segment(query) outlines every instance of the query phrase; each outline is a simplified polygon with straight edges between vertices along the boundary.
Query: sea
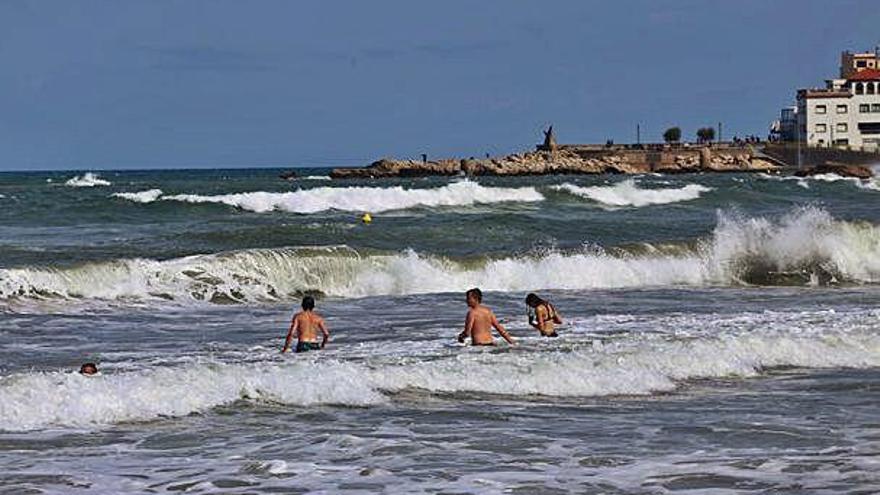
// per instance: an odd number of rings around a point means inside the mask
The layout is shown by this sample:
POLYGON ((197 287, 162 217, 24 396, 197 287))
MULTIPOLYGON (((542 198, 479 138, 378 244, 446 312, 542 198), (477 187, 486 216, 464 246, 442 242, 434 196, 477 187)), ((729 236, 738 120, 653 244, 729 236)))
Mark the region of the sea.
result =
POLYGON ((765 174, 409 178, 374 180, 330 180, 326 169, 298 169, 296 180, 280 180, 280 168, 0 173, 0 494, 222 493, 227 494, 328 493, 367 494, 880 494, 880 182, 825 175, 808 178, 765 174), (466 312, 464 290, 476 287, 518 343, 478 349, 457 343, 466 312), (289 324, 304 295, 314 295, 332 334, 326 350, 302 354, 279 353, 289 324), (553 302, 564 320, 557 339, 542 338, 528 325, 523 297, 531 291, 553 302), (85 361, 98 364, 98 376, 78 374, 85 361))

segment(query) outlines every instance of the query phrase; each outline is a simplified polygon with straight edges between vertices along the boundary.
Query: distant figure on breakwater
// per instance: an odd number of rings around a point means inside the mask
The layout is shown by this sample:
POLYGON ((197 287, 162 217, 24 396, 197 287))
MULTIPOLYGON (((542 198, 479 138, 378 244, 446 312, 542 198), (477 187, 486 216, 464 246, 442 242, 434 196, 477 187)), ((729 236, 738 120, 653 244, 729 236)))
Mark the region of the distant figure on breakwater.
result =
POLYGON ((458 336, 458 342, 463 343, 469 336, 471 339, 471 345, 478 346, 491 346, 495 344, 490 330, 494 327, 503 338, 511 345, 515 345, 515 341, 497 319, 494 313, 487 307, 482 304, 482 292, 477 288, 466 291, 466 300, 469 310, 466 317, 465 328, 458 336))
POLYGON ((546 131, 543 131, 544 135, 544 141, 542 145, 542 149, 546 151, 556 151, 558 147, 552 124, 546 131))
POLYGON ((281 352, 284 353, 289 350, 294 334, 297 339, 295 351, 297 353, 305 352, 322 349, 325 347, 330 335, 323 318, 314 311, 315 301, 312 296, 305 296, 301 302, 302 311, 294 315, 281 352), (319 331, 322 335, 322 340, 318 344, 318 335, 319 331))
POLYGON ((553 304, 541 298, 534 293, 531 293, 526 296, 525 302, 528 308, 528 318, 529 324, 540 332, 543 337, 559 337, 554 326, 562 323, 561 317, 553 304))

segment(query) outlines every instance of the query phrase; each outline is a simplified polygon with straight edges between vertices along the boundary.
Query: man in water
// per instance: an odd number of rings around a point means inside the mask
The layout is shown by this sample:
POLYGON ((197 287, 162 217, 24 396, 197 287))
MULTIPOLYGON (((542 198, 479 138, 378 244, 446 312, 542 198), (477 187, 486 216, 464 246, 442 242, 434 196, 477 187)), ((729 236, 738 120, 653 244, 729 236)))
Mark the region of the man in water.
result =
POLYGON ((470 336, 472 345, 479 346, 494 345, 494 341, 490 330, 494 327, 503 338, 511 345, 515 345, 515 341, 498 321, 494 313, 487 307, 482 304, 482 292, 477 288, 466 291, 466 299, 469 310, 467 314, 464 330, 458 336, 458 341, 462 343, 470 336))
POLYGON ((288 332, 284 346, 281 352, 283 353, 290 349, 291 343, 294 335, 297 337, 296 353, 307 352, 307 351, 323 349, 328 341, 330 334, 322 317, 314 312, 315 302, 313 296, 305 296, 302 300, 302 311, 294 315, 288 332), (322 335, 322 341, 318 343, 318 335, 319 331, 322 335))
POLYGON ((79 367, 79 374, 89 376, 98 374, 98 365, 94 363, 86 363, 79 367))
POLYGON ((525 302, 529 310, 529 324, 540 332, 543 337, 559 337, 554 326, 562 323, 562 320, 554 305, 533 293, 527 295, 525 302))
POLYGON ((89 362, 82 365, 79 372, 83 375, 89 376, 94 375, 98 373, 98 369, 95 363, 89 362))

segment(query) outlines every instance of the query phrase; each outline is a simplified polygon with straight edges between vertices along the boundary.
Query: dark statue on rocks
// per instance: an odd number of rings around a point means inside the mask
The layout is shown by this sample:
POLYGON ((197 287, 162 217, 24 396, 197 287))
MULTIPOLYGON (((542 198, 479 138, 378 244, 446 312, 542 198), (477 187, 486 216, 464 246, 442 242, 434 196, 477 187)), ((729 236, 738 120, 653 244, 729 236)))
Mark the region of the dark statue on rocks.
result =
POLYGON ((552 151, 556 151, 557 147, 557 144, 552 125, 550 125, 546 131, 543 131, 544 135, 544 141, 542 147, 543 150, 552 151))

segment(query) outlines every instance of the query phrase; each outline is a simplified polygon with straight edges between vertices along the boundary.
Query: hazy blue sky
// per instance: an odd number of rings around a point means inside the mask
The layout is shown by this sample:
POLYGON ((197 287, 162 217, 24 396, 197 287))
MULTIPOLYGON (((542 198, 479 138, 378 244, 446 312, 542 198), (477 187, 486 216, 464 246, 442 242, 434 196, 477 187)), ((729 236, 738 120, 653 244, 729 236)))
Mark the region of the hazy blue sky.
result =
POLYGON ((817 85, 835 75, 841 49, 866 50, 880 42, 880 1, 862 1, 532 1, 276 1, 58 1, 0 0, 0 169, 335 165, 361 164, 384 155, 473 155, 510 152, 530 147, 541 138, 541 128, 553 122, 562 142, 634 141, 636 123, 641 121, 644 139, 657 140, 665 127, 678 124, 689 138, 697 127, 723 121, 726 134, 764 133, 781 106, 790 103, 796 86, 817 85))

